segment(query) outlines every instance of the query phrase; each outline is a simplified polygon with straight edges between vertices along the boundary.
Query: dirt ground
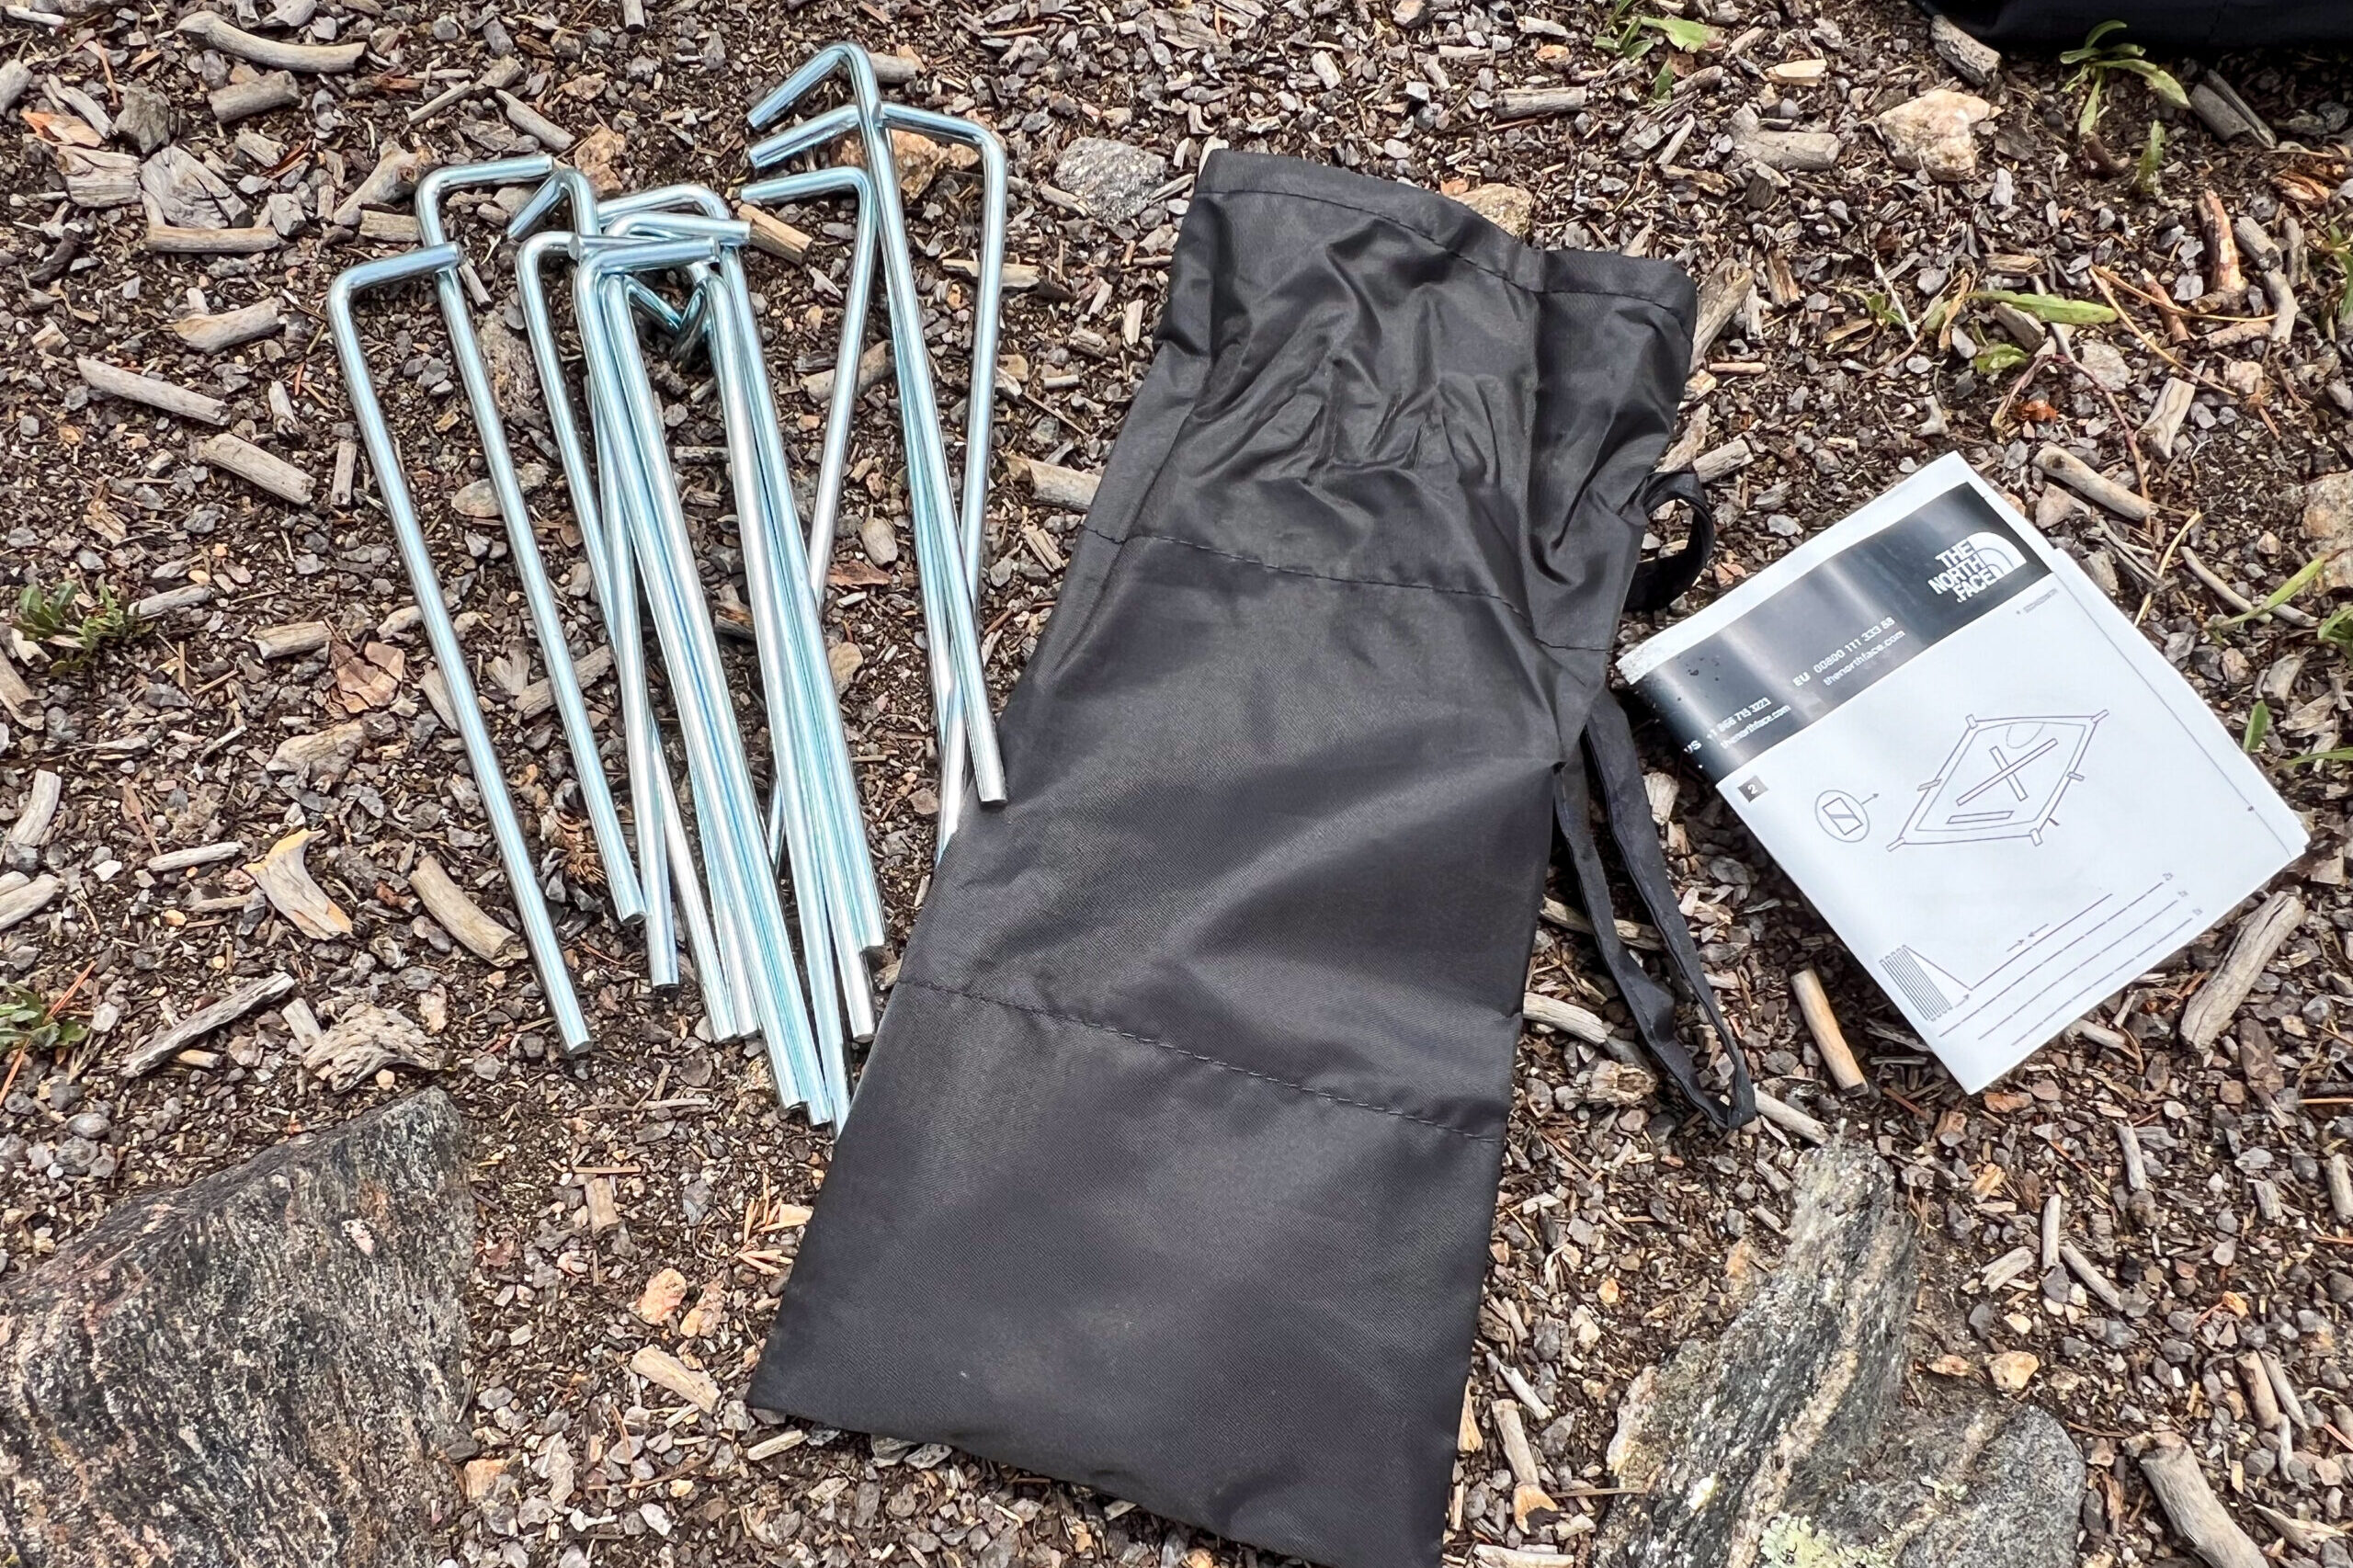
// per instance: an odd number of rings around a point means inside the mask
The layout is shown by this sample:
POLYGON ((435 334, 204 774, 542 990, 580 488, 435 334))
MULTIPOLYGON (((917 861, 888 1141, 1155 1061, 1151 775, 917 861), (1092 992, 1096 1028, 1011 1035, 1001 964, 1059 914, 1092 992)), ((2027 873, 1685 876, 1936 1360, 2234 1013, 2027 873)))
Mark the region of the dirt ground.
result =
MULTIPOLYGON (((1682 778, 1669 829, 1677 879, 1761 1082, 1901 1167, 1927 1279, 1912 1358, 1922 1387, 2036 1359, 2019 1394, 2064 1419, 2093 1468, 2080 1514, 2086 1562, 2179 1560, 2126 1447, 2157 1427, 2184 1433, 2237 1515, 2268 1546, 2256 1505, 2327 1524, 2344 1515, 2352 1219, 2332 1210, 2324 1164, 2353 1133, 2343 729, 2347 655, 2278 618, 2217 629, 2234 599, 2265 597, 2311 556, 2300 483, 2349 466, 2336 310, 2353 79, 2342 60, 2221 57, 2217 69, 2279 131, 2279 147, 2170 111, 2154 182, 2134 171, 2154 106, 2119 74, 2087 150, 2075 134, 2082 92, 2052 63, 2010 61, 1977 167, 1957 184, 1896 168, 1871 119, 1938 86, 1956 86, 1923 17, 1895 2, 1011 1, 985 14, 889 1, 559 3, 537 11, 303 2, 369 51, 356 72, 302 78, 298 102, 224 128, 205 106, 231 63, 170 29, 168 6, 80 12, 52 28, 6 23, 5 46, 31 65, 5 187, 15 286, 0 298, 0 588, 77 584, 93 603, 188 589, 142 635, 75 667, 18 639, 6 648, 30 696, 0 720, 0 811, 15 812, 37 768, 64 782, 57 824, 1 869, 62 879, 46 910, 0 935, 0 974, 95 1031, 0 1062, 0 1268, 32 1267, 130 1193, 179 1183, 415 1085, 416 1073, 332 1093, 267 1009, 202 1042, 201 1062, 127 1078, 122 1059, 153 1028, 275 970, 323 1017, 369 999, 420 1019, 474 1132, 473 1451, 453 1454, 447 1554, 464 1564, 1249 1561, 1113 1500, 936 1449, 768 1423, 737 1399, 791 1265, 830 1141, 779 1112, 762 1062, 697 1037, 692 998, 654 996, 633 942, 608 919, 553 721, 515 695, 539 676, 496 519, 461 515, 462 486, 483 472, 428 298, 403 292, 368 312, 374 360, 527 819, 538 834, 600 1050, 560 1060, 529 966, 493 968, 425 917, 408 879, 431 853, 503 915, 494 853, 455 741, 427 693, 410 589, 365 476, 347 504, 332 495, 338 442, 351 436, 322 301, 337 269, 401 244, 320 222, 319 191, 347 196, 392 138, 448 159, 492 155, 517 143, 486 95, 410 124, 426 101, 512 56, 515 92, 636 185, 745 174, 743 109, 822 43, 842 36, 924 61, 911 100, 972 113, 1006 139, 1015 174, 1011 251, 1040 284, 1010 301, 1000 452, 1098 471, 1148 359, 1187 181, 1212 144, 1292 153, 1456 191, 1503 182, 1532 196, 1535 239, 1748 267, 1756 290, 1717 335, 1687 407, 1691 451, 1706 453, 1726 547, 1688 610, 1932 457, 1958 449, 2102 577, 2235 733, 2265 708, 2256 752, 2313 832, 2313 850, 2281 883, 2307 907, 2234 1025, 2201 1051, 2177 1038, 2243 910, 1994 1091, 1971 1097, 1930 1060, 1796 892, 1695 776, 1682 778), (156 255, 134 207, 87 209, 66 195, 76 87, 110 115, 142 84, 177 118, 174 143, 210 162, 258 220, 273 194, 312 215, 282 246, 250 256, 156 255), (231 429, 297 465, 317 484, 307 506, 277 499, 192 454, 205 426, 88 393, 77 356, 135 368, 226 400, 231 429), (2285 342, 2201 340, 2268 312, 2219 297, 2196 211, 2200 191, 2289 245, 2279 265, 2302 316, 2285 342), (1108 223, 1074 211, 1049 190, 1058 154, 1080 136, 1111 137, 1170 161, 1152 205, 1108 223), (1937 322, 1972 282, 2122 308, 2123 320, 2077 327, 2070 358, 1972 361, 2010 337, 1982 301, 1937 322), (318 940, 277 914, 241 868, 297 829, 350 936, 318 940), (1816 967, 1861 1051, 1874 1092, 1838 1097, 1795 1014, 1789 976, 1816 967), (2048 501, 2032 457, 2055 441, 2133 487, 2156 513, 2146 523, 2048 501), (2241 1362, 2276 1356, 2319 1422, 2283 1465, 2248 1412, 2241 1362), (2119 1294, 2032 1267, 1988 1291, 1987 1265, 2038 1236, 2054 1194, 2068 1234, 2119 1294), (1835 132, 1835 164, 1763 178, 1736 146, 1735 110, 1768 130, 1835 132), (283 324, 212 354, 167 325, 191 309, 278 301, 283 324), (652 1343, 709 1369, 725 1396, 708 1416, 627 1369, 652 1343), (308 773, 271 766, 288 739, 356 723, 356 751, 308 773), (2196 398, 2169 459, 2143 437, 2127 449, 2170 376, 2196 398), (1506 89, 1583 85, 1576 112, 1506 121, 1506 89), (333 642, 265 659, 255 635, 324 620, 333 642), (144 868, 171 850, 235 840, 242 850, 158 875, 144 868), (1643 17, 1710 25, 1706 46, 1682 54, 1643 17), (2120 1126, 2137 1130, 2145 1190, 2128 1184, 2120 1126)), ((1464 1462, 1448 1545, 1555 1546, 1580 1562, 1615 1408, 1631 1377, 1722 1324, 1745 1279, 1771 1267, 1799 1147, 1777 1127, 1723 1140, 1670 1101, 1582 1104, 1592 1051, 1531 1030, 1507 1152, 1483 1348, 1518 1370, 1556 1413, 1533 1434, 1567 1519, 1522 1533, 1494 1432, 1464 1462)), ((828 631, 863 659, 845 697, 896 937, 904 935, 929 863, 927 699, 888 388, 869 393, 828 631)), ((1075 518, 999 466, 984 623, 1006 687, 1036 645, 1075 518)), ((819 406, 796 383, 828 359, 842 252, 831 213, 802 214, 818 241, 800 265, 759 256, 771 358, 804 471, 819 406)), ((938 262, 972 251, 971 184, 944 174, 915 210, 946 384, 962 385, 968 290, 938 262)), ((688 449, 680 478, 716 592, 737 595, 722 470, 688 449)), ((1583 939, 1540 931, 1530 988, 1608 1010, 1583 939)), ((575 647, 595 621, 559 480, 539 494, 542 540, 565 580, 575 647)), ((715 409, 699 376, 666 382, 681 449, 718 444, 715 409)), ((487 222, 458 224, 494 297, 512 301, 487 222)), ((2313 1533, 2284 1562, 2346 1563, 2344 1550, 2313 1533)), ((525 459, 553 467, 517 398, 525 459)), ((2323 616, 2337 597, 2325 581, 2295 603, 2323 616)), ((1482 1357, 1473 1397, 1508 1392, 1482 1357)))

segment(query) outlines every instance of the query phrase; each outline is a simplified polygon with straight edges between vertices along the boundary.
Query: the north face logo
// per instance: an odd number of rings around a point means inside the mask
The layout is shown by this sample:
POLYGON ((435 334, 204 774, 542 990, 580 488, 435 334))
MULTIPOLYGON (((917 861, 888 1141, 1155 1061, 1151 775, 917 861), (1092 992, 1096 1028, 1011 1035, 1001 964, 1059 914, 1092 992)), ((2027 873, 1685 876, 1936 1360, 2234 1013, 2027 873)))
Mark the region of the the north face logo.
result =
POLYGON ((1937 559, 1941 570, 1929 579, 1929 586, 1938 594, 1949 594, 1958 602, 1965 602, 2024 564, 2023 559, 2017 546, 1993 532, 1973 533, 1951 548, 1939 552, 1937 559))

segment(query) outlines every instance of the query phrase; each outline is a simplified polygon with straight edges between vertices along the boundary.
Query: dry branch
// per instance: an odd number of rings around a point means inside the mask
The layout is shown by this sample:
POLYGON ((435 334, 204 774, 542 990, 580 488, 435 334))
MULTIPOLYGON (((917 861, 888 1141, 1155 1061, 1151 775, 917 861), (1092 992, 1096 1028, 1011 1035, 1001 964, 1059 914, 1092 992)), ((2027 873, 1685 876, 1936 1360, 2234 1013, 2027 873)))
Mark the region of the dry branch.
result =
POLYGON ((2184 1009, 2179 1027, 2180 1037, 2194 1047, 2206 1048, 2221 1036, 2273 955, 2302 920, 2306 910, 2302 899, 2292 892, 2274 893, 2240 926, 2226 958, 2184 1009))
POLYGON ((180 20, 177 29, 210 48, 269 70, 312 74, 336 74, 352 70, 365 54, 365 42, 328 45, 301 45, 263 38, 246 32, 213 13, 197 12, 180 20))
POLYGON ((488 915, 451 879, 434 856, 422 856, 410 873, 411 886, 435 920, 478 957, 495 964, 512 958, 520 942, 515 934, 488 915))
POLYGON ((248 983, 184 1019, 156 1032, 127 1056, 121 1068, 124 1077, 138 1077, 154 1069, 196 1040, 241 1017, 259 1006, 278 1000, 295 988, 293 977, 282 971, 248 983))
POLYGON ((296 506, 309 506, 315 488, 310 476, 291 464, 233 435, 222 433, 210 437, 199 444, 194 454, 198 461, 225 470, 296 506))
POLYGON ((242 308, 222 312, 188 316, 172 324, 172 330, 188 346, 203 352, 216 352, 275 333, 281 325, 278 303, 273 298, 242 308))
POLYGON ((1845 1038, 1819 977, 1811 968, 1800 970, 1791 976, 1790 987, 1805 1023, 1840 1091, 1850 1094, 1864 1088, 1867 1081, 1845 1038))
POLYGON ((2213 1568, 2268 1568, 2263 1553, 2221 1506, 2195 1459, 2180 1437, 2171 1433, 2157 1433, 2139 1462, 2143 1475, 2176 1530, 2213 1568))
POLYGON ((224 126, 269 110, 299 104, 302 97, 292 74, 280 70, 247 81, 231 83, 210 94, 209 104, 218 121, 224 126))
POLYGON ((222 401, 165 381, 122 369, 86 356, 77 358, 77 369, 92 390, 101 395, 149 406, 166 413, 216 426, 227 424, 228 405, 222 401))

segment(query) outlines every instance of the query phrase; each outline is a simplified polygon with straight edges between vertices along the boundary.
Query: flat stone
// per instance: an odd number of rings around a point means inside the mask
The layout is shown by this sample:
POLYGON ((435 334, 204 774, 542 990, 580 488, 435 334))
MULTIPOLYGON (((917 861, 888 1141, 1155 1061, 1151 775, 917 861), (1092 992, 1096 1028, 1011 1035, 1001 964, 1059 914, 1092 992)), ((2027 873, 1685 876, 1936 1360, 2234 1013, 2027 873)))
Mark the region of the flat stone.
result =
POLYGON ((1079 138, 1064 150, 1055 166, 1052 184, 1079 201, 1091 215, 1108 222, 1122 222, 1141 211, 1166 176, 1167 160, 1160 154, 1112 139, 1079 138))
POLYGON ((1453 199, 1496 225, 1516 239, 1527 240, 1532 229, 1534 196, 1527 189, 1507 184, 1491 183, 1474 187, 1453 199))
POLYGON ((1591 1561, 1607 1568, 1790 1568, 1797 1564, 1913 1568, 2063 1568, 2071 1562, 2084 1466, 2062 1426, 2040 1410, 1954 1390, 1926 1413, 1901 1409, 1906 1333, 1920 1280, 1916 1243, 1888 1165, 1865 1146, 1835 1142, 1802 1162, 1787 1250, 1768 1281, 1719 1339, 1688 1343, 1666 1364, 1643 1372, 1628 1390, 1608 1458, 1619 1484, 1634 1490, 1613 1506, 1597 1539, 1591 1561))
POLYGON ((2068 1568, 2075 1562, 2075 1540, 2086 1473, 2082 1459, 2061 1422, 2038 1406, 1969 1400, 1928 1415, 1906 1411, 1864 1471, 1849 1479, 1840 1495, 1812 1520, 1787 1515, 1780 1529, 1790 1538, 1808 1534, 1831 1551, 1818 1560, 1793 1552, 1786 1561, 1893 1568, 2068 1568), (1893 1542, 1904 1543, 1892 1557, 1885 1548, 1893 1542))
POLYGON ((461 1296, 473 1254, 474 1217, 459 1115, 445 1095, 430 1091, 381 1108, 176 1190, 127 1199, 82 1239, 0 1289, 0 1557, 33 1568, 96 1568, 124 1563, 427 1568, 457 1497, 444 1453, 465 1438, 467 1332, 461 1296))
POLYGON ((2304 534, 2331 556, 2321 578, 2324 587, 2334 590, 2353 588, 2353 471, 2323 476, 2304 485, 2302 524, 2304 534))
POLYGON ((1941 181, 1958 182, 1974 176, 1979 159, 1973 128, 1994 113, 1991 104, 1974 95, 1939 88, 1881 113, 1873 122, 1887 144, 1893 159, 1899 168, 1915 169, 1941 181))
POLYGON ((2086 341, 2076 347, 2076 356, 2086 370, 2097 384, 2111 392, 2122 391, 2133 380, 2131 368, 2121 353, 2110 344, 2096 341, 2086 341))
POLYGON ((152 154, 170 141, 174 118, 169 101, 162 93, 141 82, 128 81, 121 85, 121 106, 114 122, 117 135, 132 144, 142 156, 152 154))

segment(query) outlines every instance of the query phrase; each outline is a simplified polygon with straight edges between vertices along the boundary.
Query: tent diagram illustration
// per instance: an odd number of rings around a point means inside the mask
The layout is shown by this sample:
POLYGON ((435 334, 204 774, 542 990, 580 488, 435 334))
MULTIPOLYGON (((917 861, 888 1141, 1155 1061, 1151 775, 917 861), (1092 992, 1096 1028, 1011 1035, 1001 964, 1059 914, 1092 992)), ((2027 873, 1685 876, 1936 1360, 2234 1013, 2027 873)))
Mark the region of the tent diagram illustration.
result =
POLYGON ((1908 845, 1969 844, 2023 838, 2040 846, 2070 785, 2084 778, 2079 769, 2098 724, 2108 716, 2105 710, 2092 715, 2040 715, 1967 720, 1960 739, 1934 778, 1919 786, 1920 798, 1908 821, 1890 844, 1891 850, 1908 845))

